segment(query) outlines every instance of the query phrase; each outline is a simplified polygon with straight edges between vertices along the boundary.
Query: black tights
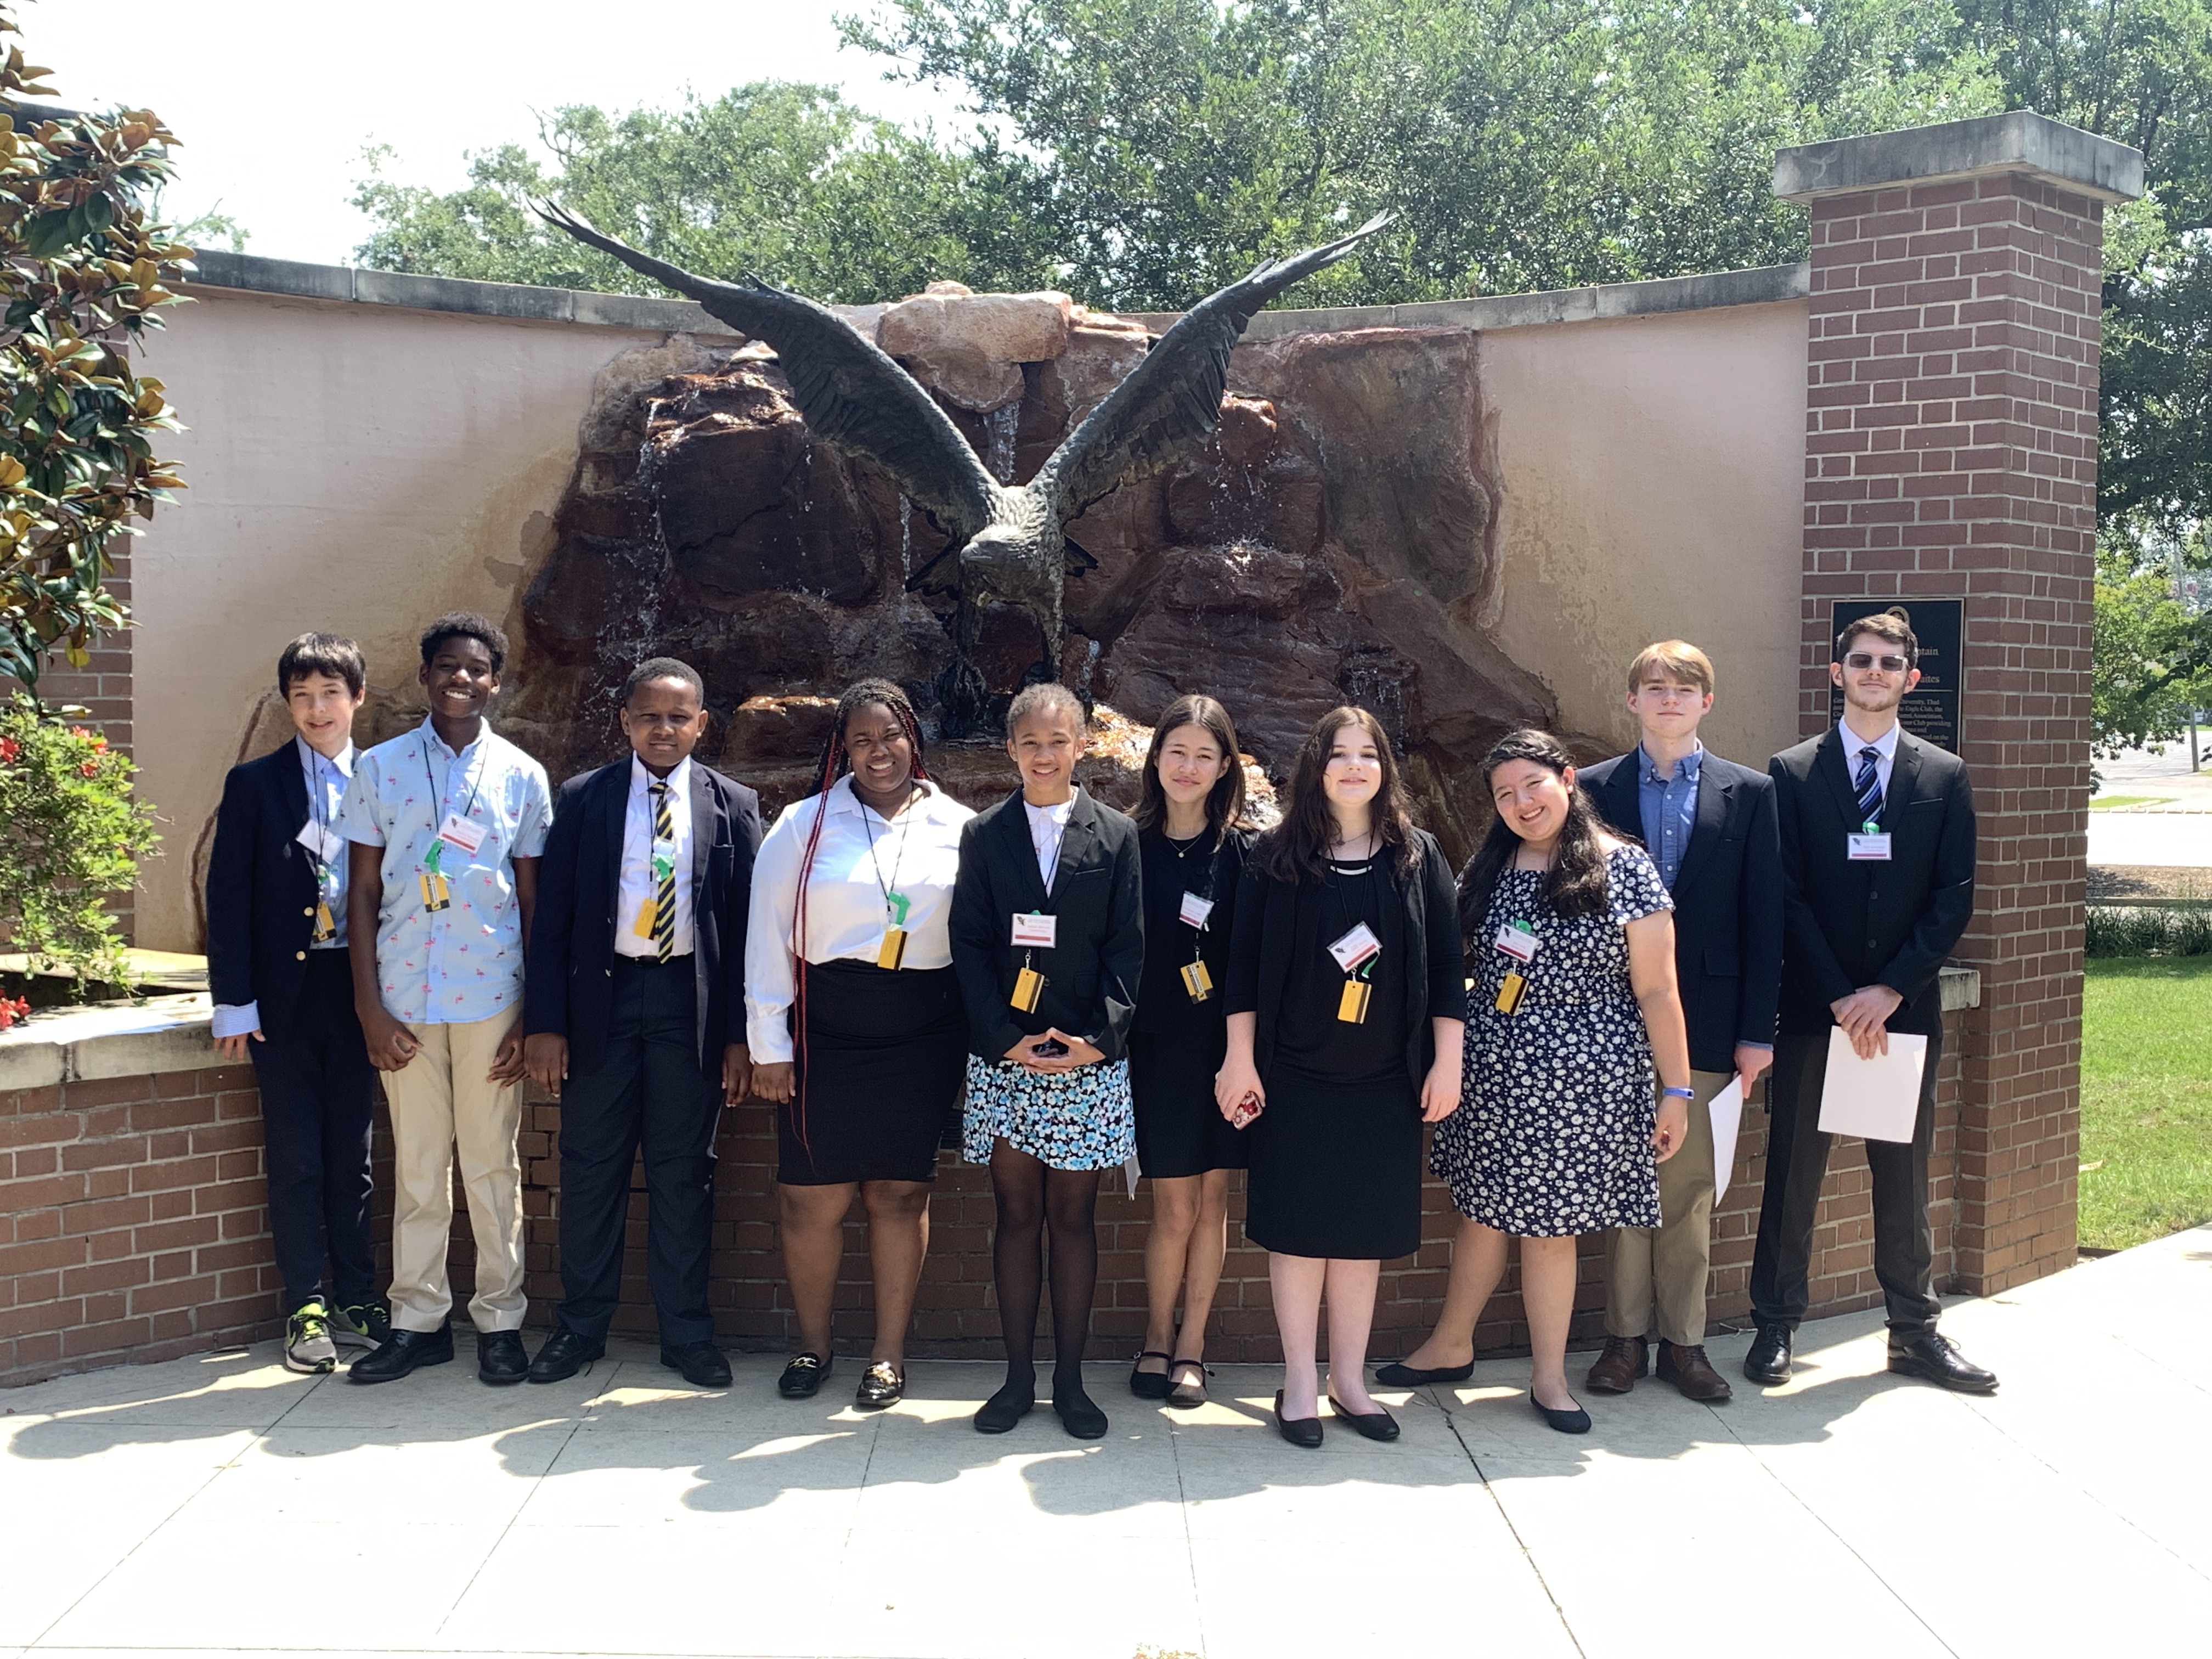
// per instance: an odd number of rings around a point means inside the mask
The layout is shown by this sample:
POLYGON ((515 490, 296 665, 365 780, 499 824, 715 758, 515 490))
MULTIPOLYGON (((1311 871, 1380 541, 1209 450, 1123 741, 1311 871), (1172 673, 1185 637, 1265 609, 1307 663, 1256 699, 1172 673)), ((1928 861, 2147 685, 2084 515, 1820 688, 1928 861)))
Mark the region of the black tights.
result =
POLYGON ((1042 1287, 1044 1232, 1049 1230, 1054 1356, 1053 1396, 1064 1399, 1083 1394, 1081 1368, 1098 1271, 1095 1207, 1102 1172, 1058 1170, 1000 1140, 990 1158, 997 1221, 994 1248, 996 1289, 1007 1364, 1007 1386, 1017 1390, 1035 1386, 1034 1342, 1042 1287))

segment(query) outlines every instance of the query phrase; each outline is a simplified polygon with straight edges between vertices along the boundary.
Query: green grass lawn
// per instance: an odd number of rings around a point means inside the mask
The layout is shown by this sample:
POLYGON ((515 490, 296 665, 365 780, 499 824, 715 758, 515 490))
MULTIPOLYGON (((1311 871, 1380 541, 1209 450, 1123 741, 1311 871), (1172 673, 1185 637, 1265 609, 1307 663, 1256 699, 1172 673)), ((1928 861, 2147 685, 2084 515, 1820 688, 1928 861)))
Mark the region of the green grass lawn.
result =
POLYGON ((2094 799, 2090 803, 2091 810, 2106 810, 2154 804, 2171 798, 2130 795, 2114 795, 2094 799))
POLYGON ((2124 1249, 2212 1219, 2212 957, 2093 959, 2087 963, 2081 1097, 2080 1233, 2084 1246, 2124 1249))

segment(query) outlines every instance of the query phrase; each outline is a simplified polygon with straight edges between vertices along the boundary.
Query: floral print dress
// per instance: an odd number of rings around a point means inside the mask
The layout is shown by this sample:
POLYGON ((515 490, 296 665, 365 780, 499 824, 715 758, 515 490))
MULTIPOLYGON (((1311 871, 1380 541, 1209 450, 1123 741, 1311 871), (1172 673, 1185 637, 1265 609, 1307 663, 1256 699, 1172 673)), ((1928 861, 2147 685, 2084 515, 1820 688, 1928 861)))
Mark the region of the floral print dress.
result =
POLYGON ((1644 849, 1623 845, 1607 857, 1607 910, 1595 917, 1564 918, 1551 913, 1540 897, 1541 872, 1508 869, 1501 874, 1470 956, 1477 981, 1468 1000, 1462 1108, 1438 1126, 1431 1145, 1430 1169, 1447 1183, 1462 1215, 1516 1237, 1565 1237, 1621 1226, 1657 1227, 1661 1218, 1652 1134, 1655 1121, 1655 1077, 1648 1039, 1630 981, 1625 926, 1673 905, 1657 871, 1644 849), (1541 940, 1534 960, 1524 967, 1492 945, 1501 926, 1526 921, 1541 940), (1518 967, 1528 983, 1515 1013, 1500 1013, 1494 1004, 1506 972, 1518 967))

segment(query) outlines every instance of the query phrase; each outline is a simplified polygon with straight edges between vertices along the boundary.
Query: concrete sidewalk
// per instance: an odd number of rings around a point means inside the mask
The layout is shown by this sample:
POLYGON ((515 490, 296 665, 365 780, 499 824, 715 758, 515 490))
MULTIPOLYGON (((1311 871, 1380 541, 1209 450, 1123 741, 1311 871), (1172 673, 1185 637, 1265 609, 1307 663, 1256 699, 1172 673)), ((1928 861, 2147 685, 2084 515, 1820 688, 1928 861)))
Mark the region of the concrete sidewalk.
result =
MULTIPOLYGON (((1043 1407, 1003 1440, 974 1435, 966 1419, 995 1379, 983 1365, 917 1363, 906 1405, 875 1417, 849 1410, 850 1361, 814 1403, 775 1399, 773 1359, 745 1357, 729 1394, 685 1393, 648 1349, 629 1347, 566 1386, 485 1389, 466 1360, 374 1389, 286 1375, 270 1349, 96 1373, 0 1395, 0 1653, 182 1651, 1067 1656, 1968 1656, 2013 1659, 2111 1650, 2203 1653, 2212 1638, 2212 1231, 2206 1227, 1948 1313, 1945 1328, 2005 1379, 2002 1395, 1972 1401, 1885 1375, 1878 1315, 1808 1326, 1793 1384, 1709 1410, 1649 1381, 1625 1401, 1589 1400, 1598 1427, 1583 1439, 1552 1434, 1520 1397, 1524 1361, 1486 1362, 1470 1385, 1402 1396, 1403 1441, 1378 1447, 1337 1427, 1318 1453, 1283 1444, 1267 1417, 1274 1377, 1257 1366, 1225 1370, 1209 1408, 1175 1414, 1130 1399, 1121 1365, 1097 1365, 1091 1386, 1115 1421, 1106 1442, 1079 1445, 1043 1407)), ((1732 1376, 1746 1339, 1711 1344, 1732 1376)))

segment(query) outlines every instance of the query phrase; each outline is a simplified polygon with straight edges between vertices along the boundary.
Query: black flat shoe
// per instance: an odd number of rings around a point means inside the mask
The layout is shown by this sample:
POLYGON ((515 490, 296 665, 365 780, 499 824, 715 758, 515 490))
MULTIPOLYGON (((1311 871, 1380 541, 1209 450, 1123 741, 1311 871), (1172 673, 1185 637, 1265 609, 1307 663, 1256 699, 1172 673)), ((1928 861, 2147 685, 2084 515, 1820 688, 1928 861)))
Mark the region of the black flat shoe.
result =
POLYGON ((1557 1410, 1545 1406, 1532 1395, 1528 1397, 1534 1410, 1554 1431, 1569 1434, 1581 1434, 1589 1432, 1592 1421, 1586 1411, 1578 1406, 1570 1410, 1557 1410))
POLYGON ((1474 1369, 1474 1361, 1460 1366, 1424 1370, 1394 1362, 1378 1368, 1375 1374, 1376 1382, 1385 1386, 1398 1388, 1411 1388, 1432 1383, 1455 1383, 1469 1380, 1474 1369))
POLYGON ((1171 1386, 1170 1371, 1147 1372, 1141 1369, 1142 1362, 1148 1358, 1157 1358, 1168 1362, 1172 1369, 1172 1355, 1157 1351, 1141 1351, 1136 1357, 1129 1378, 1129 1388, 1132 1394, 1140 1399, 1162 1400, 1167 1398, 1171 1386))
POLYGON ((441 1326, 437 1331, 426 1333, 395 1328, 387 1340, 371 1352, 356 1360, 348 1370, 349 1381, 360 1383, 375 1383, 401 1379, 418 1368, 450 1362, 455 1357, 451 1326, 441 1326))
POLYGON ((733 1377, 726 1357, 709 1340, 702 1340, 671 1347, 664 1344, 659 1355, 661 1365, 678 1371, 692 1387, 709 1390, 727 1389, 733 1377))
POLYGON ((605 1356, 605 1345, 562 1327, 556 1329, 531 1361, 527 1374, 529 1382, 538 1384, 554 1383, 572 1377, 590 1364, 605 1356))
POLYGON ((1178 1372, 1188 1370, 1198 1373, 1194 1380, 1173 1383, 1166 1396, 1167 1403, 1172 1407, 1189 1409, 1208 1403, 1206 1379, 1212 1375, 1212 1370, 1198 1360, 1178 1360, 1171 1365, 1170 1375, 1171 1378, 1178 1372))
POLYGON ((1332 1396, 1328 1395, 1328 1403, 1334 1414, 1352 1425, 1361 1436, 1373 1441, 1386 1442, 1395 1441, 1401 1435, 1401 1426, 1387 1410, 1379 1410, 1368 1413, 1355 1413, 1332 1396))
POLYGON ((1107 1415, 1080 1389, 1071 1395, 1054 1395, 1051 1404, 1066 1432, 1078 1439, 1094 1440, 1104 1437, 1109 1427, 1107 1415))
POLYGON ((974 1417, 973 1423, 977 1432, 987 1434, 1002 1434, 1011 1431, 1035 1407, 1034 1382, 1024 1385, 1007 1384, 989 1398, 974 1417))
POLYGON ((868 1409, 881 1409, 898 1403, 903 1397, 904 1377, 902 1369, 889 1362, 872 1362, 864 1371, 855 1391, 855 1407, 868 1409))
POLYGON ((777 1385, 779 1395, 788 1399, 806 1399, 815 1396, 830 1372, 832 1363, 830 1358, 809 1352, 795 1355, 787 1361, 780 1376, 777 1385))
POLYGON ((1284 1393, 1279 1389, 1274 1396, 1273 1409, 1279 1431, 1284 1440, 1301 1449, 1318 1449, 1323 1444, 1324 1431, 1322 1420, 1318 1416, 1297 1419, 1287 1419, 1283 1414, 1284 1393))
POLYGON ((1888 1341, 1887 1368, 1890 1372, 1919 1377, 1954 1391, 1981 1395, 1994 1393, 1998 1386, 1996 1375, 1966 1359, 1948 1340, 1933 1330, 1905 1335, 1893 1333, 1888 1341))

